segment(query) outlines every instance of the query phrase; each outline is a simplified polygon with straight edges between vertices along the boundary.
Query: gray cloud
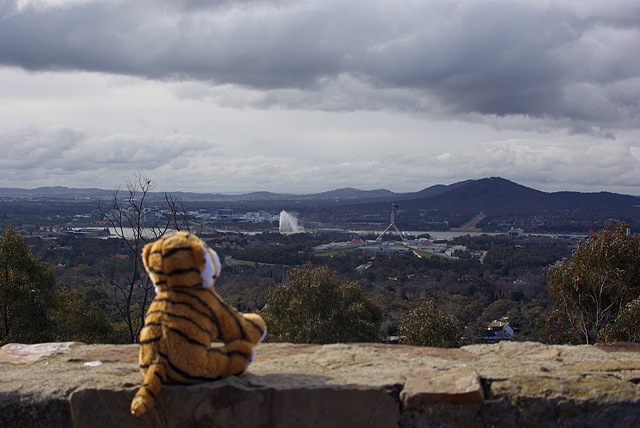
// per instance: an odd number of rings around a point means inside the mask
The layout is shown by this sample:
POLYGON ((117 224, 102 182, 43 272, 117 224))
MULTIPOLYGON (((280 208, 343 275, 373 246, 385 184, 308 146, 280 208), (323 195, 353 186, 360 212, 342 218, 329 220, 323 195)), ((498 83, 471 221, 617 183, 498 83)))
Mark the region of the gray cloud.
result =
POLYGON ((164 136, 115 134, 102 137, 90 137, 80 130, 57 125, 44 129, 38 129, 33 127, 17 129, 0 134, 0 151, 4 154, 0 160, 0 168, 3 172, 2 178, 18 181, 17 177, 28 180, 46 180, 64 171, 64 175, 83 172, 104 171, 134 171, 138 169, 152 170, 167 165, 173 168, 183 168, 189 166, 190 159, 205 155, 215 154, 218 149, 218 145, 199 138, 187 135, 174 135, 164 136))
POLYGON ((211 98, 224 105, 333 111, 372 110, 398 111, 417 116, 472 119, 476 114, 490 122, 502 117, 521 117, 543 122, 548 129, 567 128, 570 132, 612 137, 615 129, 636 127, 640 111, 640 58, 637 54, 637 42, 640 38, 640 5, 637 1, 583 2, 496 1, 470 2, 431 1, 418 3, 317 1, 297 2, 220 1, 211 3, 199 0, 115 2, 91 1, 45 8, 46 3, 0 1, 0 65, 20 67, 29 70, 82 70, 131 75, 186 83, 175 92, 185 97, 211 98))
POLYGON ((0 68, 3 102, 0 106, 0 187, 52 185, 112 187, 129 179, 134 171, 144 171, 166 190, 312 192, 347 186, 413 191, 435 184, 498 175, 544 190, 608 190, 635 193, 640 185, 640 151, 638 131, 640 112, 640 57, 636 54, 640 33, 640 4, 635 0, 512 0, 395 2, 319 0, 240 1, 168 0, 0 0, 0 68))
POLYGON ((88 136, 84 131, 57 125, 45 129, 21 128, 0 134, 0 150, 5 154, 0 160, 0 186, 11 187, 19 183, 22 188, 53 184, 74 187, 94 187, 112 188, 125 182, 137 171, 142 171, 162 186, 158 190, 185 190, 215 192, 267 190, 281 192, 308 193, 353 186, 367 189, 386 188, 397 191, 413 191, 438 183, 446 184, 465 179, 499 175, 533 187, 548 190, 586 190, 614 188, 619 192, 635 194, 640 186, 640 149, 633 144, 633 137, 611 141, 581 136, 570 136, 543 143, 536 139, 513 139, 488 143, 477 148, 430 154, 417 152, 393 151, 359 157, 338 154, 338 160, 293 150, 287 151, 252 152, 257 144, 249 143, 250 150, 232 151, 229 147, 189 135, 140 135, 116 134, 99 137, 88 136))

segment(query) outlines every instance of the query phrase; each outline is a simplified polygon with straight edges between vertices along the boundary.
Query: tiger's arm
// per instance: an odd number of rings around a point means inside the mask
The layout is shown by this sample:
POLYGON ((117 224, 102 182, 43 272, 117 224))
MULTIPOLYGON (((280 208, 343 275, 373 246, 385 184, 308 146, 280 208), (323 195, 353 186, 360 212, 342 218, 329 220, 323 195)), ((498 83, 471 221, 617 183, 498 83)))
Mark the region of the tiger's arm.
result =
POLYGON ((225 344, 235 340, 245 340, 255 345, 261 342, 266 335, 267 330, 265 322, 260 315, 251 313, 242 314, 229 305, 222 301, 216 292, 211 291, 217 301, 218 307, 217 315, 218 321, 219 335, 218 339, 225 344))

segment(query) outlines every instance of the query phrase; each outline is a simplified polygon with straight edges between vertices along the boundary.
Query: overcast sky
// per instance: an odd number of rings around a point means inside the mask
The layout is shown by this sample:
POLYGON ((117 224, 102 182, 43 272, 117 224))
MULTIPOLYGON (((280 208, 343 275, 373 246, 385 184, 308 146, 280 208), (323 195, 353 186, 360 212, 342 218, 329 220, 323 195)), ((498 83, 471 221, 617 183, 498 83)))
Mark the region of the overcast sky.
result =
POLYGON ((153 179, 161 191, 244 192, 258 190, 293 193, 313 193, 345 187, 415 191, 434 185, 497 175, 540 190, 610 191, 640 195, 640 2, 636 0, 386 1, 364 0, 0 0, 0 187, 62 186, 116 188, 138 171, 153 179))

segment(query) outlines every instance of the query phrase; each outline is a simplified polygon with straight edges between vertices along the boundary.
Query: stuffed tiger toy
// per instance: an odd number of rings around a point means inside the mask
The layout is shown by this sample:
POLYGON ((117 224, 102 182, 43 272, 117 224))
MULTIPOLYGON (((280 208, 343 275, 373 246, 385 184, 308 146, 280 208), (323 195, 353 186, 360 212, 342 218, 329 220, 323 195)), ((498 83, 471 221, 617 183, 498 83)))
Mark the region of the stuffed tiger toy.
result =
POLYGON ((213 289, 213 285, 221 270, 221 265, 217 254, 193 234, 178 232, 146 245, 142 253, 143 263, 156 288, 156 296, 148 309, 140 336, 139 364, 144 377, 144 382, 131 403, 131 413, 139 417, 152 407, 157 394, 164 383, 195 383, 215 380, 244 372, 255 358, 254 347, 266 336, 266 325, 258 314, 241 314, 224 302, 213 289), (213 340, 222 342, 221 346, 212 345, 213 340))

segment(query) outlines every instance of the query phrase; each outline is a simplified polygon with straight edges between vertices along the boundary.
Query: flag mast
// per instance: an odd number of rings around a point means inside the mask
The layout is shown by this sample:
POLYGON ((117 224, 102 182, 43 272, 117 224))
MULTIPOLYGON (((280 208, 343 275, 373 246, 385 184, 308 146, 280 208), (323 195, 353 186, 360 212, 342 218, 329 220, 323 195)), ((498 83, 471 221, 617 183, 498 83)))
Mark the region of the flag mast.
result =
POLYGON ((389 226, 376 238, 376 241, 381 241, 384 234, 388 232, 389 230, 394 229, 400 236, 403 241, 407 240, 406 239, 400 230, 396 227, 395 222, 395 211, 393 211, 399 207, 399 205, 395 203, 392 203, 391 216, 391 222, 389 226))

